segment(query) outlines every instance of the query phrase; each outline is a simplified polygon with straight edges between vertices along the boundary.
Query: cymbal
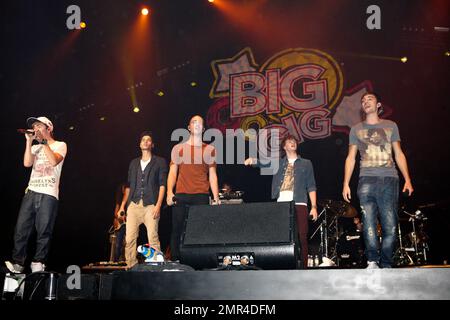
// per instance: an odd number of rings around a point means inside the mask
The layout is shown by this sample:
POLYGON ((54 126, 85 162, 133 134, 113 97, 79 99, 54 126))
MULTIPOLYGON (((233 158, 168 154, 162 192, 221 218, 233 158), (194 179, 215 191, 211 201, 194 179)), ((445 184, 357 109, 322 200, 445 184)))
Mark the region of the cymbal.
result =
POLYGON ((342 217, 350 218, 354 217, 358 215, 357 210, 350 204, 346 202, 328 199, 323 199, 325 200, 319 200, 318 203, 320 205, 328 208, 334 213, 342 217))
POLYGON ((324 199, 320 200, 320 198, 317 202, 320 206, 327 207, 335 206, 334 205, 334 203, 337 202, 337 201, 329 199, 324 199))

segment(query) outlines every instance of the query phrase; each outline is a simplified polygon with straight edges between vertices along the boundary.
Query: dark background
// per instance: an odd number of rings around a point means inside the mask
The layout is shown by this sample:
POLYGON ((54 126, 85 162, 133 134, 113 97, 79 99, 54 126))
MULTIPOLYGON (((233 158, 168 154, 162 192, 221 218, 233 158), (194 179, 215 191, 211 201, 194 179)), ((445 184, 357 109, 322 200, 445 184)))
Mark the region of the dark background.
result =
MULTIPOLYGON (((64 164, 60 188, 60 204, 49 261, 50 268, 63 270, 68 265, 108 260, 109 248, 107 231, 112 222, 116 187, 126 178, 129 161, 140 154, 137 141, 140 131, 153 130, 157 154, 169 159, 173 142, 169 141, 172 130, 186 126, 193 114, 205 115, 213 101, 208 95, 214 79, 209 62, 217 59, 230 58, 245 47, 250 47, 259 65, 280 50, 299 47, 319 49, 330 54, 342 65, 345 90, 365 80, 371 80, 375 89, 393 109, 392 119, 398 124, 416 193, 406 203, 410 211, 426 205, 432 263, 441 263, 449 257, 449 206, 448 201, 449 161, 449 71, 450 57, 443 54, 450 49, 449 33, 434 32, 434 26, 449 26, 449 1, 311 1, 227 1, 236 8, 229 16, 206 0, 154 1, 117 0, 107 1, 18 0, 1 2, 1 67, 0 71, 2 135, 1 188, 2 209, 0 259, 10 259, 15 221, 30 172, 22 166, 24 139, 15 129, 25 127, 25 119, 30 116, 47 116, 54 122, 56 138, 68 143, 68 155, 64 164), (76 34, 66 28, 66 8, 72 3, 81 7, 82 20, 87 22, 87 28, 76 34), (144 3, 152 9, 142 42, 131 44, 133 26, 140 15, 139 10, 144 3), (374 3, 381 7, 382 30, 366 29, 366 8, 374 3), (141 112, 133 113, 129 90, 130 84, 140 84, 135 90, 141 112), (123 60, 131 61, 133 81, 128 83, 123 60), (372 58, 367 56, 408 57, 407 64, 392 60, 372 58), (164 96, 155 95, 160 90, 164 90, 164 96), (189 84, 193 81, 199 83, 195 88, 189 84)), ((327 139, 305 141, 300 147, 300 153, 314 163, 319 199, 340 199, 348 137, 343 133, 334 133, 327 139)), ((230 182, 236 190, 244 190, 246 202, 269 201, 270 177, 260 177, 258 171, 234 164, 218 167, 219 183, 230 182)), ((169 236, 170 211, 166 210, 161 221, 160 235, 164 246, 169 236)), ((357 170, 352 179, 352 194, 356 195, 357 170)), ((353 206, 359 207, 354 195, 353 206)))

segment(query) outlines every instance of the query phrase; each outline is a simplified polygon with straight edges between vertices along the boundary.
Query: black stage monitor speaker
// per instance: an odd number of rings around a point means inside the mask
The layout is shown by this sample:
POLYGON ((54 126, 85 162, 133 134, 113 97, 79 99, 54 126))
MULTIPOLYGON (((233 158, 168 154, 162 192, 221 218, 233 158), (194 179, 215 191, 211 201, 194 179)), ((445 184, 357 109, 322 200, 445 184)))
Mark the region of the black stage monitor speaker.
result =
POLYGON ((99 300, 99 290, 100 276, 102 275, 96 274, 80 274, 80 288, 69 288, 67 282, 71 275, 67 274, 63 274, 58 278, 57 300, 99 300))
POLYGON ((281 203, 273 202, 265 203, 248 203, 237 205, 210 206, 206 205, 190 206, 185 223, 180 250, 180 262, 196 269, 219 268, 226 266, 243 266, 264 269, 293 269, 297 268, 298 252, 298 243, 295 214, 295 204, 290 202, 281 203))

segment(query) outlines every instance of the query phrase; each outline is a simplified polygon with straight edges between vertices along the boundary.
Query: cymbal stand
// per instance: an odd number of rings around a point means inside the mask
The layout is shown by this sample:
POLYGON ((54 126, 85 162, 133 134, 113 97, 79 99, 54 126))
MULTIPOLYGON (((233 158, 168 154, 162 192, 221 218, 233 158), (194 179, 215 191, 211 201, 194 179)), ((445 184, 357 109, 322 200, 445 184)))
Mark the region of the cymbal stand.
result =
POLYGON ((333 247, 330 249, 332 250, 330 259, 333 260, 337 259, 337 248, 339 237, 339 219, 338 215, 336 215, 329 224, 328 229, 331 235, 332 234, 333 234, 334 242, 334 246, 332 242, 333 247), (334 232, 333 230, 334 227, 334 232))
POLYGON ((417 244, 417 235, 415 225, 415 219, 414 217, 410 217, 409 221, 411 221, 413 230, 413 240, 415 252, 416 258, 416 262, 417 260, 418 247, 417 244))
POLYGON ((413 265, 414 263, 413 259, 411 257, 406 250, 406 249, 403 245, 401 226, 399 222, 398 225, 398 233, 399 243, 399 247, 396 254, 398 262, 398 265, 403 265, 405 264, 409 265, 413 265))
MULTIPOLYGON (((414 213, 416 214, 412 214, 404 210, 402 211, 409 216, 409 221, 411 222, 413 231, 412 236, 414 246, 415 254, 415 261, 418 265, 419 264, 421 263, 421 259, 419 256, 418 243, 416 227, 416 219, 421 220, 419 219, 425 220, 427 220, 426 219, 419 210, 414 213)), ((428 247, 426 243, 422 245, 423 249, 422 252, 424 261, 422 262, 426 263, 427 262, 427 258, 426 251, 428 247)))
POLYGON ((320 245, 319 250, 322 257, 328 257, 328 235, 327 220, 327 216, 326 209, 327 211, 327 206, 325 206, 319 214, 317 218, 318 220, 323 214, 323 220, 313 233, 310 238, 310 240, 314 238, 317 232, 320 231, 320 245))

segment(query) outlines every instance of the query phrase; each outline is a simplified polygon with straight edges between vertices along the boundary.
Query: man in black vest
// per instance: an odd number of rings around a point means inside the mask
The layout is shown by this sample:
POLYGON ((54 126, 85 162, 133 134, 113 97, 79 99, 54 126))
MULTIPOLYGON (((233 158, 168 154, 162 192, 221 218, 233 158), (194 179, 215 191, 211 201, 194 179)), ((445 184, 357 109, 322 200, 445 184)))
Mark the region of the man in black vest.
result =
POLYGON ((125 206, 128 205, 127 211, 126 238, 125 254, 127 265, 130 268, 137 264, 136 251, 136 243, 139 232, 139 227, 143 222, 146 226, 149 245, 154 247, 160 250, 160 243, 158 233, 158 227, 162 203, 165 195, 168 167, 165 159, 152 154, 152 150, 154 146, 151 132, 145 131, 140 136, 140 147, 142 156, 132 160, 129 166, 128 177, 129 188, 126 188, 119 212, 125 211, 125 206))

